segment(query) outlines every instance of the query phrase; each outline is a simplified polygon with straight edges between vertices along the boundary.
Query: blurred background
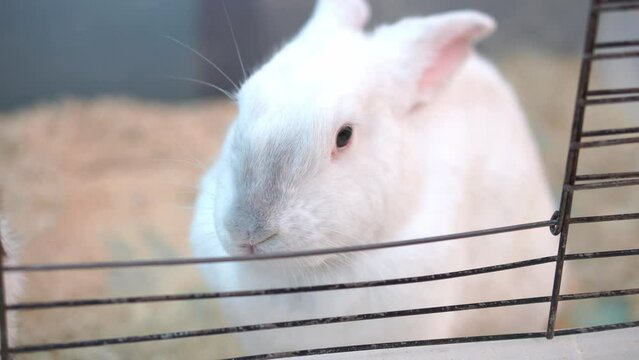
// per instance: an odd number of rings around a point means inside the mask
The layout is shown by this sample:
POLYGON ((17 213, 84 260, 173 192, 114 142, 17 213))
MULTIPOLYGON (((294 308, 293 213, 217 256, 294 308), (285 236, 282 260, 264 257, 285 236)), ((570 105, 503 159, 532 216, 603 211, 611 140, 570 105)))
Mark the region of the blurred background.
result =
MULTIPOLYGON (((22 263, 38 263, 188 257, 188 227, 199 176, 210 163, 236 110, 218 91, 198 83, 171 77, 196 78, 232 92, 232 84, 196 54, 167 37, 178 39, 218 65, 235 83, 244 79, 220 0, 59 0, 51 3, 34 0, 7 0, 0 2, 0 187, 3 197, 3 209, 23 242, 22 263)), ((561 188, 588 5, 588 0, 505 1, 501 0, 372 0, 373 25, 409 16, 470 7, 492 14, 500 25, 496 34, 480 44, 479 50, 498 65, 519 95, 544 156, 549 180, 557 197, 561 188)), ((40 343, 213 327, 210 319, 221 319, 214 302, 192 302, 20 313, 18 343, 40 343)), ((205 291, 195 267, 152 270, 73 272, 27 275, 24 301, 205 291)), ((235 0, 226 2, 244 64, 250 71, 257 68, 305 22, 314 2, 301 0, 235 0)), ((129 345, 36 354, 20 358, 47 359, 147 359, 206 358, 232 355, 236 345, 231 337, 220 336, 140 345, 129 345)), ((578 263, 571 273, 585 291, 637 287, 639 261, 629 258, 578 263)), ((572 226, 568 252, 637 248, 638 222, 630 222, 572 226)), ((563 314, 564 323, 576 326, 638 319, 639 303, 628 297, 582 302, 563 314)), ((636 186, 580 193, 575 200, 575 216, 639 211, 639 193, 636 186)), ((635 144, 582 152, 578 173, 639 171, 639 153, 635 144)), ((639 61, 628 59, 600 62, 594 68, 591 89, 639 86, 639 61)), ((589 107, 585 127, 591 129, 639 126, 639 104, 589 107)), ((638 11, 603 15, 599 40, 639 39, 638 11)))
MULTIPOLYGON (((37 102, 60 99, 65 96, 92 97, 108 94, 125 95, 143 99, 175 101, 203 98, 219 94, 206 87, 191 83, 168 81, 164 76, 180 76, 205 80, 230 90, 228 82, 204 61, 166 38, 170 36, 190 45, 212 60, 234 80, 241 80, 241 72, 221 2, 214 0, 190 0, 90 1, 64 0, 48 3, 32 0, 21 1, 7 0, 0 5, 0 50, 2 54, 0 61, 0 110, 11 110, 37 102)), ((523 48, 539 52, 560 55, 575 55, 581 50, 587 0, 511 2, 497 0, 437 1, 402 0, 398 1, 373 1, 373 25, 393 21, 408 14, 424 14, 459 8, 478 8, 491 14, 499 20, 500 31, 480 45, 493 59, 502 60, 523 48)), ((227 2, 228 11, 234 25, 243 60, 250 69, 259 65, 303 24, 313 6, 313 1, 295 0, 242 0, 227 2)), ((624 25, 619 23, 615 31, 624 31, 624 25)))

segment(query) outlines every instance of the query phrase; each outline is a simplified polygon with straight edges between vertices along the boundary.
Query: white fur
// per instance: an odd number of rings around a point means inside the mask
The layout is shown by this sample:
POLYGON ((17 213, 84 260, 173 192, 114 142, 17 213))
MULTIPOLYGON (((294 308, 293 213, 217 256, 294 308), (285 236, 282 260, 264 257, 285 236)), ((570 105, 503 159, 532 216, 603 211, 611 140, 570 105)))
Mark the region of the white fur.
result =
MULTIPOLYGON (((473 42, 491 32, 495 25, 488 16, 471 10, 404 20, 369 34, 362 32, 369 10, 364 0, 323 0, 304 29, 244 84, 239 94, 239 114, 229 131, 217 162, 202 180, 191 236, 195 256, 219 256, 245 254, 250 245, 260 253, 302 250, 421 237, 549 219, 552 205, 539 156, 522 112, 513 92, 494 67, 471 51, 473 42), (346 122, 354 126, 352 145, 335 153, 334 143, 337 130, 346 122)), ((546 228, 519 233, 360 253, 277 261, 230 263, 202 266, 205 278, 215 290, 249 289, 358 281, 431 274, 554 254, 557 245, 546 228)), ((332 316, 550 294, 552 266, 541 266, 524 270, 411 285, 220 300, 226 319, 218 325, 235 325, 332 316)), ((492 312, 471 311, 240 334, 247 353, 267 352, 360 343, 443 337, 467 333, 527 330, 541 330, 548 309, 544 306, 503 308, 492 312)))

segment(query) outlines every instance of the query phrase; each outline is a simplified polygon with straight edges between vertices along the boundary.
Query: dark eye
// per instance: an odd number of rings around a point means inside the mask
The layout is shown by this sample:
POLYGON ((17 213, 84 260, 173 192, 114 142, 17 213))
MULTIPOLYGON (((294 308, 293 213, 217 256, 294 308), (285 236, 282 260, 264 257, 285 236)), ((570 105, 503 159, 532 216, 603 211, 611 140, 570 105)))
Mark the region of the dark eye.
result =
POLYGON ((337 135, 336 140, 336 144, 337 148, 342 148, 348 145, 352 136, 353 132, 353 129, 351 125, 345 125, 340 128, 340 129, 337 135))

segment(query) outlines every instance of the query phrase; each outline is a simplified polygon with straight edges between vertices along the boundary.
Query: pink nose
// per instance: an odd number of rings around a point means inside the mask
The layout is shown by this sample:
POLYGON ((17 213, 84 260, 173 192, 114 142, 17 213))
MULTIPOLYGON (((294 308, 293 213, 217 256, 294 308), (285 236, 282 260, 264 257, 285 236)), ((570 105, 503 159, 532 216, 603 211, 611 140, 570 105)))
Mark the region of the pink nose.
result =
POLYGON ((251 243, 246 243, 248 244, 243 244, 239 246, 242 250, 243 253, 249 254, 251 255, 256 253, 256 247, 255 245, 251 243))

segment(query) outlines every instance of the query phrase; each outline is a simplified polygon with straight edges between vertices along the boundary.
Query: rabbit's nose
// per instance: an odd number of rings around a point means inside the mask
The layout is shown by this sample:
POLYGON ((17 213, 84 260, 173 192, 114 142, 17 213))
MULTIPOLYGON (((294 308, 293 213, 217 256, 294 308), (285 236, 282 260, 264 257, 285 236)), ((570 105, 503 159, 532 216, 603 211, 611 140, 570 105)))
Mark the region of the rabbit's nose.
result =
POLYGON ((264 221, 257 221, 254 219, 238 216, 230 218, 225 221, 225 227, 234 242, 255 245, 266 241, 276 236, 278 231, 264 221))
POLYGON ((246 247, 250 247, 252 251, 257 245, 265 242, 276 237, 278 234, 274 231, 268 231, 261 229, 255 229, 253 230, 248 230, 238 231, 234 233, 231 232, 231 236, 234 241, 246 247))

